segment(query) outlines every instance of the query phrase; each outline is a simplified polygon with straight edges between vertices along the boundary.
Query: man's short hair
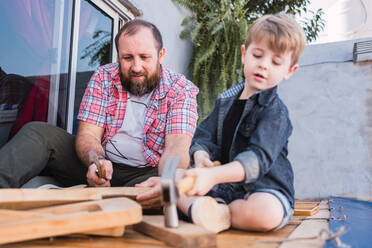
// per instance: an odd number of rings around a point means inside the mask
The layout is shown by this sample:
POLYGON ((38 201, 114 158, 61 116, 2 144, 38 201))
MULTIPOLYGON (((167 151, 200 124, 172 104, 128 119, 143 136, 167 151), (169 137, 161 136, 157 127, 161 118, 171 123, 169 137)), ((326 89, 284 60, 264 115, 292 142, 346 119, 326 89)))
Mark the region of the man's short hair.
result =
POLYGON ((123 25, 115 37, 115 44, 117 52, 118 52, 119 46, 118 48, 119 39, 121 35, 133 35, 137 33, 141 28, 147 28, 151 30, 155 41, 158 52, 163 48, 163 43, 161 34, 157 27, 153 24, 144 20, 138 19, 134 19, 130 21, 129 21, 123 25))
POLYGON ((270 49, 271 49, 275 52, 281 53, 287 51, 292 51, 291 66, 297 63, 300 56, 304 49, 306 44, 304 32, 298 23, 290 16, 284 13, 278 13, 271 15, 265 15, 256 20, 251 26, 248 32, 247 38, 245 44, 246 49, 252 42, 259 42, 263 40, 267 41, 270 49))

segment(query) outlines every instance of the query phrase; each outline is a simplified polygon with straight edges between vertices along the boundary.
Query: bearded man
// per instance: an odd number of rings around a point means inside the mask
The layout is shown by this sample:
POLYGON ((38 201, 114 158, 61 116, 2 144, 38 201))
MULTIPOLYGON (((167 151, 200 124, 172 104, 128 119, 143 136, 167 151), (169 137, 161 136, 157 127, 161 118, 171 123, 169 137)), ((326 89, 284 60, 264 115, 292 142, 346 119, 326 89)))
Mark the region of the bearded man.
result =
POLYGON ((0 150, 0 187, 20 187, 33 177, 41 173, 53 176, 63 186, 70 186, 83 183, 96 187, 125 186, 152 187, 150 191, 139 195, 137 199, 143 207, 160 206, 160 175, 167 156, 181 156, 180 168, 189 167, 189 149, 197 120, 196 97, 198 88, 182 75, 169 71, 162 63, 165 52, 163 47, 161 34, 155 25, 138 18, 125 24, 114 38, 118 56, 118 62, 102 66, 93 74, 83 97, 78 117, 79 125, 76 137, 57 127, 44 123, 36 122, 27 124, 13 139, 0 150), (99 177, 97 171, 97 162, 105 173, 99 177))

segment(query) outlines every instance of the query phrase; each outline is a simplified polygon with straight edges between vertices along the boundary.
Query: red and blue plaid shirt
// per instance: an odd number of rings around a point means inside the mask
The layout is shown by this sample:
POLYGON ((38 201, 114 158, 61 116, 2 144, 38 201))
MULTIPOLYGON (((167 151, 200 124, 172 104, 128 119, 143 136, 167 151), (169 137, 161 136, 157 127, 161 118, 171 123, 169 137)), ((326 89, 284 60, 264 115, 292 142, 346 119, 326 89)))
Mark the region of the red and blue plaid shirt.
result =
MULTIPOLYGON (((196 126, 198 116, 197 109, 196 96, 199 89, 182 75, 170 71, 161 65, 161 80, 151 97, 150 104, 147 110, 145 121, 143 143, 143 148, 144 156, 151 166, 158 166, 159 161, 164 148, 165 138, 166 134, 185 134, 193 136, 196 126)), ((127 92, 121 85, 119 74, 119 68, 117 63, 112 63, 98 68, 91 78, 81 103, 78 119, 104 128, 104 134, 102 138, 102 145, 104 145, 115 135, 122 125, 124 119, 127 101, 127 92)))

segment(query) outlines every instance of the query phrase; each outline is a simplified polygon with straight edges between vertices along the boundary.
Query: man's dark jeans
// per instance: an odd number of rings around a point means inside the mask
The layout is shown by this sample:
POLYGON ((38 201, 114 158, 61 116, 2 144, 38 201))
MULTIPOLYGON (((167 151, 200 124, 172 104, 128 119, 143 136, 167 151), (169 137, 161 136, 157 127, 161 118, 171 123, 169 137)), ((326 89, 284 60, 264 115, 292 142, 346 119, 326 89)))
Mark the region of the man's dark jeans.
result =
MULTIPOLYGON (((43 122, 32 122, 27 124, 5 145, 0 149, 0 188, 18 188, 37 175, 46 175, 54 177, 62 186, 70 186, 78 184, 87 184, 86 177, 87 168, 81 162, 77 156, 75 149, 75 137, 62 129, 43 122)), ((113 164, 113 177, 111 181, 111 186, 132 186, 137 183, 141 182, 152 176, 157 176, 157 168, 150 167, 142 168, 135 168, 125 165, 113 164)))

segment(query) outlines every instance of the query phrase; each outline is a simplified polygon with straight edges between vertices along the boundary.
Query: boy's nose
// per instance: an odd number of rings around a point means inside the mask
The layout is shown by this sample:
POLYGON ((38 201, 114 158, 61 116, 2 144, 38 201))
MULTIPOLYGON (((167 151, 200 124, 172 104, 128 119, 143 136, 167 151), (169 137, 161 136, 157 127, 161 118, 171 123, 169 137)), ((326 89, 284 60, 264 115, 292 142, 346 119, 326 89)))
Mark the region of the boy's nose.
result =
POLYGON ((267 69, 269 65, 269 63, 268 59, 262 59, 259 64, 259 67, 264 70, 268 70, 267 69))

